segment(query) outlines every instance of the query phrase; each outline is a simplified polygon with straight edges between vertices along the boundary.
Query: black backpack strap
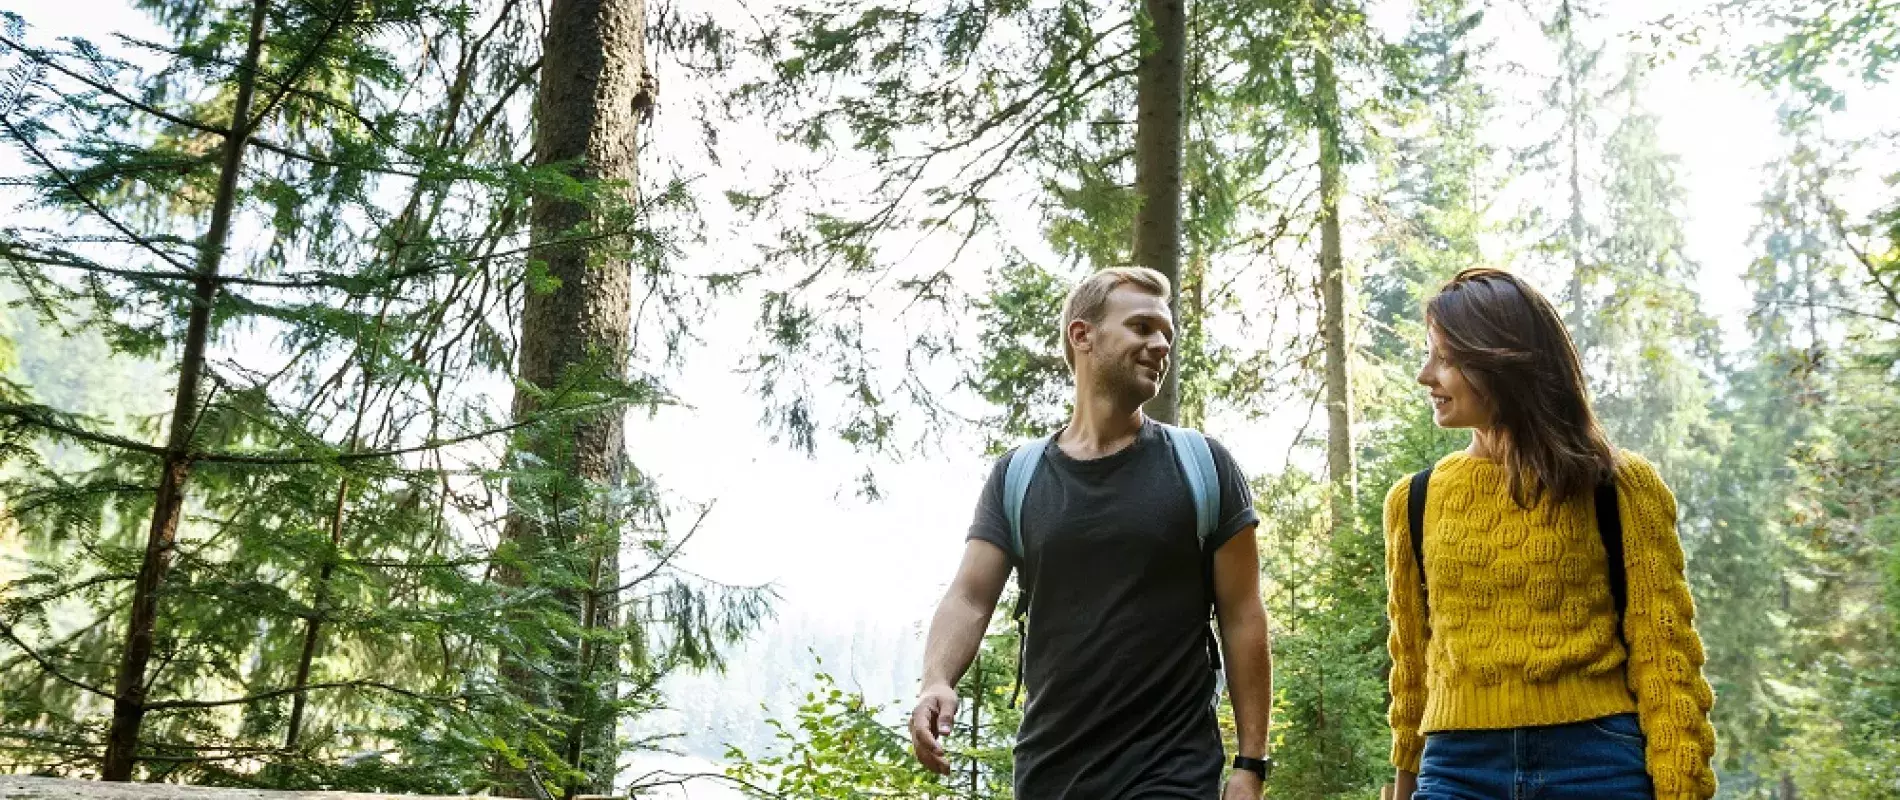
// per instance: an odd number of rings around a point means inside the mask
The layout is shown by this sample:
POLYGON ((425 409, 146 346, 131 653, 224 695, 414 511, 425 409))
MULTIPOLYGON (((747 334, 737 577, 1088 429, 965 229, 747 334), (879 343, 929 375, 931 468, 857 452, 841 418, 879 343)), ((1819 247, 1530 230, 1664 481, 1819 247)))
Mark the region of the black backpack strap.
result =
POLYGON ((1026 653, 1026 632, 1020 612, 1016 617, 1016 626, 1019 643, 1014 679, 1009 702, 1009 708, 1016 708, 1020 700, 1023 683, 1023 671, 1024 657, 1026 653))
POLYGON ((1023 685, 1023 667, 1026 651, 1026 630, 1025 621, 1030 595, 1030 588, 1026 578, 1026 562, 1016 568, 1018 591, 1011 613, 1016 629, 1018 640, 1018 649, 1014 680, 1009 703, 1010 709, 1018 706, 1023 685))
POLYGON ((1412 476, 1407 505, 1407 516, 1408 530, 1417 567, 1421 599, 1421 606, 1425 612, 1425 619, 1429 625, 1429 603, 1423 549, 1425 503, 1433 467, 1428 467, 1412 476))
POLYGON ((1627 606, 1627 579, 1624 558, 1624 543, 1617 488, 1613 478, 1598 484, 1594 493, 1598 532, 1606 554, 1607 574, 1617 617, 1619 637, 1627 606))

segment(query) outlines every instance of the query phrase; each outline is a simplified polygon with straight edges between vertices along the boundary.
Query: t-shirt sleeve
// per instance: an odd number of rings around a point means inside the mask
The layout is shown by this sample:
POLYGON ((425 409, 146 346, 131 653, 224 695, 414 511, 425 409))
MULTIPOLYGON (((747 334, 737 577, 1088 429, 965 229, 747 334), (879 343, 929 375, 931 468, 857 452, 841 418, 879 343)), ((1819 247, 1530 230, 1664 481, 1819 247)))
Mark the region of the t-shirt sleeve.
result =
POLYGON ((974 516, 965 541, 978 540, 991 543, 1009 555, 1012 566, 1018 566, 1013 551, 1010 529, 1003 510, 1003 489, 1009 454, 1005 454, 993 467, 979 495, 974 516))
POLYGON ((1208 437, 1208 443, 1213 455, 1220 488, 1220 521, 1204 546, 1204 552, 1213 553, 1239 533, 1258 524, 1259 516, 1255 508, 1246 476, 1227 449, 1212 437, 1208 437))

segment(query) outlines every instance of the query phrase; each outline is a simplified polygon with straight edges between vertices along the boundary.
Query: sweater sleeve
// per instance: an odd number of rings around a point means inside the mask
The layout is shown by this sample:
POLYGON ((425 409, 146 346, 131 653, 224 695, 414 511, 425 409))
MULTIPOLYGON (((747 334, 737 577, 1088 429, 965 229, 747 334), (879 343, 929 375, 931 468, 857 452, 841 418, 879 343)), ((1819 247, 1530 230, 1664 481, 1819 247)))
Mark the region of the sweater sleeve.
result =
POLYGON ((1694 607, 1685 576, 1685 561, 1676 526, 1677 510, 1675 499, 1652 465, 1639 456, 1627 454, 1617 472, 1620 514, 1623 523, 1628 599, 1623 631, 1629 646, 1628 684, 1638 704, 1641 725, 1647 740, 1647 762, 1658 800, 1702 800, 1716 793, 1716 780, 1710 765, 1716 739, 1708 717, 1714 695, 1701 670, 1706 656, 1693 624, 1694 607))
POLYGON ((1419 770, 1424 742, 1419 730, 1425 704, 1425 654, 1428 631, 1425 623, 1418 562, 1413 553, 1407 518, 1410 476, 1397 482, 1388 494, 1385 505, 1386 566, 1390 628, 1388 646, 1393 664, 1390 674, 1391 704, 1389 710, 1389 720, 1393 735, 1391 761, 1396 768, 1415 773, 1419 770))

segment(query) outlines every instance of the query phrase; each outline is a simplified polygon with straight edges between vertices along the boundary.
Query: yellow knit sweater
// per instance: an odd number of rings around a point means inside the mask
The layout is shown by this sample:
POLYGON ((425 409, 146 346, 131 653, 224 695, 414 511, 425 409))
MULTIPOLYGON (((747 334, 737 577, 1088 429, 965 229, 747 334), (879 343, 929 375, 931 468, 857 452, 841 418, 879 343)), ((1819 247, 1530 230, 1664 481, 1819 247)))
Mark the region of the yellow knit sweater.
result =
POLYGON ((1637 710, 1647 741, 1647 766, 1660 800, 1702 800, 1717 789, 1710 764, 1715 738, 1707 717, 1714 698, 1701 670, 1705 654, 1692 624, 1694 607, 1685 581, 1683 553, 1676 532, 1676 501, 1651 464, 1634 454, 1622 454, 1616 476, 1624 535, 1628 598, 1623 635, 1619 636, 1593 504, 1586 495, 1548 517, 1543 508, 1524 510, 1511 500, 1503 466, 1460 452, 1442 458, 1431 476, 1424 516, 1430 622, 1425 617, 1407 519, 1410 478, 1399 481, 1388 494, 1385 513, 1389 599, 1393 746, 1392 761, 1399 769, 1418 771, 1426 732, 1463 729, 1492 729, 1561 724, 1637 710))

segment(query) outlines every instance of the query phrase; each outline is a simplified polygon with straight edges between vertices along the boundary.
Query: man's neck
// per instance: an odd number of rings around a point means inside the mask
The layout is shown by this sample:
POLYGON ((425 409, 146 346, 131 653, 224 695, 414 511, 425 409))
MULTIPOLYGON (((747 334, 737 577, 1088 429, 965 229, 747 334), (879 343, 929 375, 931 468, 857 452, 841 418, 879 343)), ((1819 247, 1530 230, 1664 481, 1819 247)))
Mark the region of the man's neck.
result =
POLYGON ((1144 422, 1144 416, 1140 404, 1128 407, 1112 398, 1092 392, 1077 390, 1074 415, 1057 441, 1058 446, 1071 457, 1084 460, 1106 456, 1129 446, 1138 434, 1144 422))

